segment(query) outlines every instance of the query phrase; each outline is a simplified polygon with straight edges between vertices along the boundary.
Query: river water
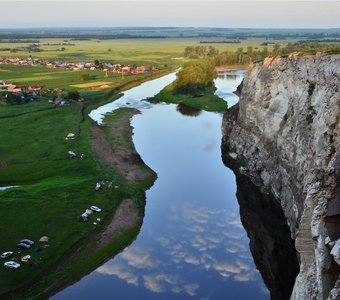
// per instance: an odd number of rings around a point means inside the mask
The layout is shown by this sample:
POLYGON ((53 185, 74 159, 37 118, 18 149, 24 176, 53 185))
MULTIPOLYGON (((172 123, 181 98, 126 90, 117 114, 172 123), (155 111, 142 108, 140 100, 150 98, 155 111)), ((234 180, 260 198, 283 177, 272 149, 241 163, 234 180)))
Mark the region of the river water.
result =
MULTIPOLYGON (((146 164, 150 166, 158 175, 156 182, 146 193, 146 205, 144 221, 137 239, 121 253, 75 284, 55 295, 52 299, 212 299, 269 299, 269 294, 255 265, 249 250, 249 241, 240 221, 239 208, 236 197, 236 185, 234 173, 222 164, 220 147, 222 114, 192 110, 181 106, 161 104, 150 104, 139 100, 155 94, 174 79, 174 73, 146 83, 129 91, 119 100, 91 112, 91 117, 102 123, 102 114, 121 106, 132 106, 141 109, 142 113, 133 117, 131 122, 134 129, 133 141, 138 152, 146 164)), ((221 74, 215 82, 217 89, 216 94, 228 101, 230 105, 236 103, 238 98, 232 93, 241 81, 243 73, 238 71, 221 74)))

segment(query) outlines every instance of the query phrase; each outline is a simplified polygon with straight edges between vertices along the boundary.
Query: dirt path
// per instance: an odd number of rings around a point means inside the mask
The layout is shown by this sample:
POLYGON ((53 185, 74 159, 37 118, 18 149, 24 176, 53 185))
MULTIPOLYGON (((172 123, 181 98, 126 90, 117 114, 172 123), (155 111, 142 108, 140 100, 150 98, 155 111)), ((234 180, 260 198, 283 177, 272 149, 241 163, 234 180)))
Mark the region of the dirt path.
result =
POLYGON ((118 237, 125 231, 129 229, 133 228, 141 224, 143 217, 139 210, 135 204, 131 199, 124 199, 119 206, 116 211, 112 221, 101 235, 100 239, 97 242, 97 247, 101 247, 103 245, 107 244, 111 241, 118 237))
POLYGON ((152 175, 152 171, 145 167, 144 163, 134 147, 132 139, 132 128, 130 124, 130 119, 136 114, 140 112, 135 109, 125 109, 123 110, 119 110, 115 112, 115 117, 111 116, 105 126, 100 126, 94 123, 91 126, 91 138, 90 142, 98 157, 104 162, 123 175, 127 179, 128 183, 132 185, 140 180, 144 180, 148 178, 152 175))

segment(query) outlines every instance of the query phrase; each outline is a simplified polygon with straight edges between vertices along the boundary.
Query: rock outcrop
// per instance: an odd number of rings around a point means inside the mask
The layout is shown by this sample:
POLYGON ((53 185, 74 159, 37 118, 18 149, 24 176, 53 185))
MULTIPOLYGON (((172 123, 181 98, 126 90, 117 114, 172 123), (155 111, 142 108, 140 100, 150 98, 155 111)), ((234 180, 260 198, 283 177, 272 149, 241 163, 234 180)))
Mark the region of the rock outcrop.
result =
POLYGON ((257 268, 261 274, 265 284, 270 292, 271 298, 277 300, 288 300, 294 285, 296 276, 299 272, 299 265, 293 239, 291 239, 290 230, 280 205, 272 195, 266 191, 261 190, 261 187, 255 185, 248 176, 241 173, 238 167, 237 162, 228 156, 224 156, 224 161, 227 166, 234 171, 236 176, 237 190, 236 196, 240 207, 240 218, 243 226, 247 233, 250 243, 250 249, 257 268))
POLYGON ((340 55, 317 55, 311 56, 282 58, 278 57, 266 59, 262 62, 254 65, 249 69, 245 77, 239 104, 229 110, 224 117, 222 127, 223 134, 222 151, 225 160, 232 159, 240 168, 240 172, 249 177, 260 188, 271 192, 282 208, 298 253, 300 262, 300 272, 296 279, 291 299, 340 299, 339 259, 340 219, 340 140, 340 55))

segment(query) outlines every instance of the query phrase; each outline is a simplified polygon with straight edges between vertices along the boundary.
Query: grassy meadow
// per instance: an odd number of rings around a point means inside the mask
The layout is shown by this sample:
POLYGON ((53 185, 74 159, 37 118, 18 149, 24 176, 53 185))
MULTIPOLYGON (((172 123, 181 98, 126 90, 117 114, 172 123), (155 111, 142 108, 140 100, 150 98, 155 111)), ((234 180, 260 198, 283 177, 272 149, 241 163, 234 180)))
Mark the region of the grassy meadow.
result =
MULTIPOLYGON (((72 102, 71 105, 55 108, 47 100, 19 105, 10 105, 0 104, 0 134, 3 141, 0 145, 0 186, 19 185, 19 187, 1 191, 0 209, 2 213, 2 220, 0 224, 0 252, 15 251, 13 259, 19 262, 21 257, 26 254, 32 255, 31 263, 23 263, 19 271, 0 267, 0 298, 16 296, 23 298, 34 296, 40 298, 38 291, 42 291, 52 283, 61 278, 71 280, 89 271, 130 243, 138 232, 139 228, 126 232, 117 240, 89 256, 80 263, 76 258, 93 246, 98 236, 111 221, 115 210, 123 199, 131 198, 143 212, 144 206, 144 191, 151 183, 153 178, 145 182, 139 182, 134 186, 129 185, 122 176, 97 158, 89 142, 91 138, 89 127, 93 122, 86 115, 93 108, 116 99, 121 88, 129 88, 146 80, 163 75, 173 69, 167 68, 153 73, 125 76, 110 73, 107 78, 101 71, 91 71, 92 80, 83 82, 80 75, 87 72, 48 69, 44 66, 22 67, 11 65, 0 65, 0 78, 21 85, 37 84, 46 88, 59 88, 65 91, 77 88, 85 100, 81 102, 72 102), (37 242, 42 235, 50 236, 49 247, 36 254, 33 249, 18 252, 15 247, 20 239, 28 238, 37 242), (103 221, 98 226, 92 225, 93 219, 87 223, 80 222, 78 218, 90 205, 96 205, 104 210, 99 214, 103 221), (99 192, 94 191, 95 183, 104 178, 112 182, 119 187, 115 189, 105 187, 99 192), (110 89, 97 89, 97 83, 108 83, 110 89), (65 136, 70 132, 77 134, 75 139, 66 141, 65 136), (79 156, 73 159, 68 157, 68 150, 75 151, 79 156), (72 248, 76 249, 75 256, 69 254, 72 248), (6 294, 16 289, 15 294, 6 294), (80 159, 80 154, 84 154, 84 158, 80 159)), ((117 114, 115 118, 110 117, 109 122, 117 122, 123 126, 130 126, 119 119, 121 115, 117 114)), ((40 242, 34 248, 43 246, 40 242)))
POLYGON ((19 66, 7 64, 0 65, 0 79, 20 86, 38 85, 43 88, 53 89, 58 88, 63 91, 76 90, 80 92, 87 90, 98 90, 100 85, 106 84, 112 89, 132 81, 142 80, 149 77, 150 75, 159 74, 163 74, 163 72, 168 72, 172 69, 169 67, 150 73, 127 75, 122 76, 121 74, 113 73, 106 73, 99 70, 81 70, 77 71, 58 69, 49 69, 42 65, 26 66, 19 66), (82 81, 82 74, 90 74, 90 80, 82 81))
MULTIPOLYGON (((87 118, 83 119, 82 108, 77 104, 51 109, 51 103, 30 103, 19 106, 0 106, 0 125, 2 142, 0 148, 1 164, 0 181, 1 185, 19 185, 19 187, 2 191, 0 205, 2 216, 0 227, 1 253, 5 251, 14 251, 13 260, 20 261, 20 256, 28 254, 32 255, 31 263, 23 263, 19 271, 0 267, 0 295, 20 287, 30 285, 30 289, 26 288, 16 294, 22 297, 37 295, 37 289, 41 290, 60 277, 69 278, 92 268, 106 257, 111 256, 129 243, 138 231, 128 232, 108 248, 100 250, 100 257, 93 254, 80 264, 69 252, 70 247, 76 247, 77 256, 87 250, 95 241, 100 233, 112 219, 113 213, 122 199, 131 198, 143 212, 143 192, 146 187, 144 182, 134 186, 129 185, 121 175, 98 160, 89 144, 90 134, 89 128, 91 121, 87 118), (49 247, 43 249, 37 254, 33 249, 44 246, 38 242, 32 249, 21 251, 14 249, 19 240, 27 237, 37 242, 44 234, 50 238, 49 247), (91 217, 91 221, 86 223, 78 221, 79 216, 92 205, 99 206, 103 211, 91 217), (98 192, 94 191, 95 182, 104 178, 112 182, 116 188, 106 186, 98 192), (76 133, 75 140, 64 139, 68 132, 76 133), (78 154, 77 158, 69 158, 67 153, 70 149, 78 154), (96 226, 92 224, 96 217, 101 217, 103 222, 96 226), (55 268, 58 260, 62 267, 55 268), (79 157, 82 152, 85 158, 79 157)), ((119 112, 112 122, 119 120, 119 112)))

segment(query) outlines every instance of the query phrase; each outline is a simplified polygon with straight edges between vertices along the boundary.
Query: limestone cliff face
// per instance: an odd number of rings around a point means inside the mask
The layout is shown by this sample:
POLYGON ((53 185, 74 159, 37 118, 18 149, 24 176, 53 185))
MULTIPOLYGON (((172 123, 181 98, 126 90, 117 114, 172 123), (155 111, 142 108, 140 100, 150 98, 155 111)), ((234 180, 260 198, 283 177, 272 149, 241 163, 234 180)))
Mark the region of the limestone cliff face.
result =
POLYGON ((238 162, 241 172, 251 178, 257 185, 266 190, 270 190, 280 204, 285 215, 300 258, 300 273, 296 279, 291 299, 335 299, 340 296, 340 186, 340 71, 340 55, 318 55, 300 57, 294 56, 287 58, 267 58, 264 62, 256 64, 249 69, 245 77, 239 104, 228 111, 224 116, 222 128, 223 133, 222 150, 223 156, 238 162))

